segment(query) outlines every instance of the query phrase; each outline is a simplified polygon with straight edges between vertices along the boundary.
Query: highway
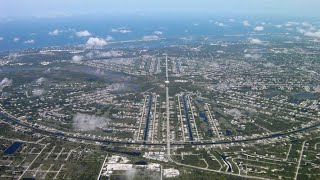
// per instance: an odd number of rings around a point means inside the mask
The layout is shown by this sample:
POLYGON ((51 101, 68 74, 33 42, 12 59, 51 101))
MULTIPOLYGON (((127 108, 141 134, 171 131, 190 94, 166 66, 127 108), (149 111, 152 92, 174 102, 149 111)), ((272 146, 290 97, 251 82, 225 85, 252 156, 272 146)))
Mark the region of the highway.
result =
MULTIPOLYGON (((167 132, 166 130, 167 134, 167 156, 169 160, 171 160, 170 149, 170 145, 171 141, 170 136, 170 116, 169 112, 170 107, 169 102, 169 88, 167 83, 166 85, 166 114, 167 132)), ((167 58, 167 54, 166 57, 166 78, 168 82, 168 69, 167 58)))
POLYGON ((167 156, 170 157, 171 157, 170 154, 170 140, 171 142, 170 135, 170 120, 169 107, 170 109, 169 104, 169 89, 170 88, 166 87, 166 116, 167 122, 166 120, 167 124, 167 156))
MULTIPOLYGON (((12 117, 11 115, 1 110, 0 115, 5 121, 14 123, 15 124, 23 127, 28 128, 40 133, 53 136, 67 138, 71 138, 79 140, 83 140, 103 143, 112 144, 116 144, 139 145, 144 145, 163 146, 167 144, 168 143, 155 143, 140 141, 117 140, 107 139, 96 138, 92 138, 81 136, 77 136, 72 133, 66 132, 55 132, 48 130, 36 127, 29 124, 23 122, 17 118, 12 117)), ((303 132, 317 127, 320 126, 320 122, 315 124, 295 130, 294 130, 287 132, 272 134, 267 135, 260 137, 254 137, 245 139, 233 140, 221 140, 213 141, 215 140, 200 141, 196 141, 176 142, 170 144, 172 145, 187 145, 191 143, 193 143, 193 145, 210 145, 229 144, 245 142, 252 142, 260 140, 272 139, 274 138, 283 137, 289 135, 303 132)))

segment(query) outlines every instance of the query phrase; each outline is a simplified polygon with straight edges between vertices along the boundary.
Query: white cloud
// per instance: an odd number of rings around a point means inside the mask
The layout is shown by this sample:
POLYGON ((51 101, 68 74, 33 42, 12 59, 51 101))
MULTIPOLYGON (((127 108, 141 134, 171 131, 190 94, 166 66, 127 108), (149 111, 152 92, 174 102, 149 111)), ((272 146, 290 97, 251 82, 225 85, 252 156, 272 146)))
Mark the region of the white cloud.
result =
POLYGON ((231 18, 230 20, 229 18, 229 22, 235 22, 235 20, 231 18))
POLYGON ((37 79, 36 82, 36 83, 41 84, 47 80, 43 77, 41 77, 37 79))
POLYGON ((282 28, 282 25, 275 25, 275 27, 280 28, 282 28))
POLYGON ((115 57, 119 57, 123 55, 122 52, 118 51, 110 50, 112 51, 103 52, 97 51, 99 50, 95 50, 93 51, 92 51, 86 54, 86 57, 91 59, 94 58, 106 58, 115 57))
POLYGON ((308 30, 311 31, 315 31, 317 29, 315 27, 311 26, 311 28, 310 26, 308 30))
POLYGON ((24 41, 25 44, 34 44, 36 42, 32 39, 24 41))
POLYGON ((44 73, 51 73, 52 69, 50 68, 49 68, 45 70, 44 73))
MULTIPOLYGON (((305 27, 306 27, 310 28, 307 30, 299 27, 295 28, 298 30, 296 31, 306 36, 317 38, 320 38, 320 31, 315 31, 315 28, 310 24, 305 22, 301 24, 305 27)), ((295 38, 296 40, 300 40, 300 38, 295 38)))
POLYGON ((4 38, 2 37, 0 37, 0 41, 4 40, 4 38))
POLYGON ((226 26, 222 23, 220 22, 219 22, 215 22, 215 25, 222 27, 226 26))
POLYGON ((43 95, 45 91, 42 89, 35 89, 32 91, 32 95, 35 96, 42 96, 43 95))
POLYGON ((131 180, 135 179, 136 173, 137 175, 137 170, 134 168, 130 168, 125 171, 125 175, 127 180, 131 180))
POLYGON ((154 31, 153 34, 158 35, 162 35, 164 33, 161 31, 154 31))
POLYGON ((104 46, 108 44, 107 41, 101 38, 94 37, 90 37, 86 43, 86 47, 91 48, 98 48, 104 46))
POLYGON ((78 130, 83 131, 91 131, 96 129, 97 128, 101 128, 107 125, 110 120, 110 119, 102 117, 91 115, 79 113, 77 113, 73 118, 73 127, 78 130))
POLYGON ((56 29, 48 33, 49 35, 56 36, 63 32, 64 31, 56 29))
POLYGON ((257 60, 258 59, 262 57, 258 54, 245 54, 244 56, 245 58, 257 60))
POLYGON ((160 37, 156 35, 151 35, 147 36, 143 36, 143 40, 148 40, 146 41, 151 40, 156 40, 160 39, 160 37))
POLYGON ((130 29, 123 27, 119 27, 121 28, 113 28, 112 27, 111 32, 115 32, 124 34, 132 32, 130 29))
POLYGON ((302 25, 303 26, 308 27, 312 27, 312 25, 311 24, 307 22, 303 22, 302 25))
POLYGON ((306 30, 301 28, 297 28, 297 32, 302 33, 303 34, 307 32, 306 30))
POLYGON ((108 35, 106 39, 104 40, 109 41, 113 40, 113 37, 109 35, 108 35))
POLYGON ((15 42, 17 42, 21 39, 17 37, 13 38, 14 43, 15 42))
POLYGON ((119 32, 124 34, 125 33, 130 33, 131 31, 132 30, 121 29, 123 30, 119 30, 119 32))
POLYGON ((272 63, 270 62, 266 63, 264 63, 263 66, 268 68, 276 66, 272 63))
POLYGON ((316 31, 318 32, 307 32, 303 34, 306 36, 318 38, 320 38, 320 31, 316 31))
POLYGON ((10 86, 12 84, 12 80, 5 77, 6 78, 2 79, 2 81, 0 83, 0 89, 2 89, 7 86, 10 86))
POLYGON ((123 33, 129 33, 133 31, 129 30, 121 30, 118 32, 123 33))
POLYGON ((94 74, 98 76, 102 76, 105 75, 104 71, 100 69, 96 69, 94 73, 94 74))
POLYGON ((188 36, 190 37, 182 37, 179 39, 186 41, 191 41, 193 39, 192 36, 188 36))
POLYGON ((296 26, 300 24, 301 23, 295 22, 288 22, 284 25, 287 27, 296 26))
POLYGON ((233 109, 229 109, 226 113, 229 115, 236 117, 238 117, 242 116, 241 110, 240 112, 238 109, 234 108, 233 109))
POLYGON ((92 35, 89 31, 85 30, 83 31, 81 31, 75 32, 75 35, 79 37, 87 37, 92 35))
POLYGON ((79 62, 84 58, 82 56, 76 55, 72 57, 72 61, 75 62, 79 62))
POLYGON ((254 29, 254 31, 263 31, 264 29, 264 27, 262 26, 256 26, 254 29))
POLYGON ((297 36, 296 36, 293 38, 297 41, 301 40, 301 37, 297 36))
POLYGON ((14 60, 20 56, 18 53, 10 53, 8 56, 9 61, 10 60, 14 60))
POLYGON ((114 92, 117 91, 121 91, 126 89, 126 85, 123 83, 114 83, 106 87, 108 90, 108 91, 114 92))
POLYGON ((261 45, 265 43, 259 39, 257 39, 253 38, 252 40, 251 38, 249 42, 252 44, 257 44, 261 45))
POLYGON ((243 25, 249 27, 247 26, 251 26, 249 22, 246 20, 244 22, 243 20, 243 25))

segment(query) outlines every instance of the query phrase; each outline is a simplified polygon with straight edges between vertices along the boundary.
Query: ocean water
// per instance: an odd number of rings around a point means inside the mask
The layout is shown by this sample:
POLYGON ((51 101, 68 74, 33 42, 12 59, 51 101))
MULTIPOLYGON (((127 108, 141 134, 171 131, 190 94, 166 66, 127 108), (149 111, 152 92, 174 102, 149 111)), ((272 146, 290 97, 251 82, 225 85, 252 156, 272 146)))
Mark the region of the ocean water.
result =
MULTIPOLYGON (((195 16, 182 15, 178 17, 163 17, 159 16, 155 17, 145 17, 141 16, 111 17, 106 16, 94 17, 87 16, 85 17, 74 17, 39 19, 29 19, 0 22, 0 37, 4 38, 0 42, 0 51, 56 46, 65 46, 85 44, 89 37, 79 37, 75 35, 75 32, 87 30, 92 34, 90 37, 97 37, 106 39, 111 35, 113 41, 142 40, 144 36, 156 36, 173 41, 179 40, 188 42, 192 39, 203 38, 211 39, 212 41, 239 40, 244 40, 249 37, 235 37, 229 38, 223 37, 223 35, 242 34, 249 34, 254 32, 253 28, 262 23, 266 30, 258 33, 284 33, 289 30, 284 28, 280 29, 275 27, 276 24, 285 23, 290 20, 266 18, 262 18, 258 19, 250 17, 227 17, 205 16, 195 16), (56 29, 62 32, 55 36, 48 34, 56 29), (248 20, 251 26, 247 27, 243 25, 243 20, 248 20), (126 33, 116 32, 113 31, 122 29, 130 32, 126 33), (25 43, 29 40, 35 41, 32 43, 25 43), (223 23, 223 26, 219 26, 218 23, 223 23), (14 42, 14 38, 20 39, 14 42)), ((160 41, 159 45, 168 45, 160 41)), ((294 35, 296 32, 292 32, 294 35)))

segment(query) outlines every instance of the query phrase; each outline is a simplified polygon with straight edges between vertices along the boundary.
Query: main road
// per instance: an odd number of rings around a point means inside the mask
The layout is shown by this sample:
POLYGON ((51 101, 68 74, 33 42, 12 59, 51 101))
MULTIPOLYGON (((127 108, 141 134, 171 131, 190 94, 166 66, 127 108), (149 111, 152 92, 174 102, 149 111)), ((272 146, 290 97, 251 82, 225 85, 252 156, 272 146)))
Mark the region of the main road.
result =
POLYGON ((170 136, 170 113, 169 115, 170 110, 168 109, 170 109, 169 100, 169 87, 168 87, 169 85, 168 72, 167 55, 166 56, 166 83, 165 81, 166 87, 166 111, 167 133, 167 154, 169 161, 170 159, 170 145, 171 141, 170 136))
MULTIPOLYGON (((48 128, 42 127, 38 127, 30 123, 25 122, 15 117, 7 112, 0 106, 0 117, 5 121, 10 122, 16 125, 33 130, 35 132, 41 133, 47 135, 65 138, 70 138, 79 140, 83 140, 111 144, 142 145, 163 146, 168 143, 154 143, 141 141, 129 140, 117 140, 101 138, 96 138, 84 136, 79 135, 71 132, 67 132, 52 130, 48 128)), ((229 144, 247 142, 253 142, 261 140, 271 139, 275 138, 288 136, 288 135, 300 133, 320 126, 320 122, 315 123, 315 124, 298 129, 287 132, 278 133, 272 134, 268 134, 264 136, 258 137, 250 137, 246 139, 230 140, 210 140, 194 141, 176 142, 172 142, 171 145, 187 145, 191 143, 194 145, 208 145, 229 144)), ((169 88, 168 91, 169 93, 169 88)))

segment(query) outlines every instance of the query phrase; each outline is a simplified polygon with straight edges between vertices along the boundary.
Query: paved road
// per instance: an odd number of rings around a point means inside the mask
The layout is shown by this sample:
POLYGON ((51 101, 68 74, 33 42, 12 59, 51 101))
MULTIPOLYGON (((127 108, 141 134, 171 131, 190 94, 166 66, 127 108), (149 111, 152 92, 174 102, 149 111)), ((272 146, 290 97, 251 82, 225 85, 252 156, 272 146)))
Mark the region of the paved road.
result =
POLYGON ((297 178, 300 166, 303 154, 304 148, 306 141, 304 141, 302 145, 302 146, 299 159, 296 171, 294 180, 297 180, 297 178))
MULTIPOLYGON (((0 108, 1 109, 0 116, 2 118, 7 122, 11 122, 17 125, 27 128, 32 129, 33 131, 48 135, 54 136, 58 137, 71 138, 79 140, 83 140, 103 143, 112 144, 110 143, 117 144, 138 145, 142 145, 163 146, 167 144, 168 143, 155 143, 140 141, 115 140, 109 139, 104 139, 92 138, 81 136, 79 136, 69 135, 73 133, 63 132, 54 132, 44 129, 33 126, 30 124, 25 123, 18 119, 5 112, 0 108)), ((320 126, 320 122, 315 124, 302 128, 299 129, 281 133, 271 134, 260 137, 253 137, 245 139, 239 140, 219 140, 215 141, 211 140, 205 141, 206 140, 200 141, 194 141, 178 142, 174 142, 170 144, 172 145, 187 145, 191 143, 193 143, 193 145, 211 145, 239 143, 244 142, 252 142, 260 140, 272 139, 275 138, 282 137, 293 134, 300 133, 304 131, 319 127, 317 126, 320 126)))
POLYGON ((166 106, 167 122, 167 156, 170 157, 171 157, 170 154, 170 142, 171 144, 170 140, 171 142, 170 135, 170 120, 169 107, 170 109, 169 104, 169 89, 170 88, 166 87, 166 106))
MULTIPOLYGON (((170 113, 169 115, 170 111, 169 98, 169 88, 167 83, 166 86, 166 111, 167 127, 167 154, 168 158, 172 159, 169 157, 171 157, 170 152, 170 145, 171 141, 170 136, 170 113)), ((168 69, 167 58, 167 54, 166 57, 166 76, 168 82, 168 69)))

